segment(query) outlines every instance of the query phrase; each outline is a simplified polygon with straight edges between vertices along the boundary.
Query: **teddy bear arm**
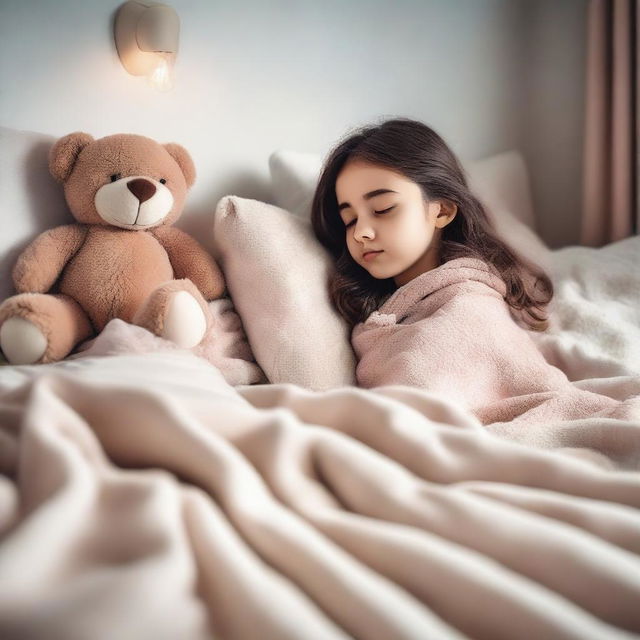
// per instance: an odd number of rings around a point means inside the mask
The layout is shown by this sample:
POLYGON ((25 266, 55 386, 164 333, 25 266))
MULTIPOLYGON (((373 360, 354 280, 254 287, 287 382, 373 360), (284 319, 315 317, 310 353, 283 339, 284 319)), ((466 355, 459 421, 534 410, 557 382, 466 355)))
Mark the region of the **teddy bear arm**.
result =
POLYGON ((81 247, 86 236, 86 229, 79 225, 64 225, 44 232, 37 237, 19 256, 12 273, 15 287, 18 293, 43 293, 49 291, 68 262, 81 247))
POLYGON ((218 298, 223 294, 225 287, 224 277, 220 268, 211 255, 190 235, 174 227, 161 227, 153 232, 166 251, 174 271, 176 278, 189 278, 202 293, 206 300, 212 300, 218 298))

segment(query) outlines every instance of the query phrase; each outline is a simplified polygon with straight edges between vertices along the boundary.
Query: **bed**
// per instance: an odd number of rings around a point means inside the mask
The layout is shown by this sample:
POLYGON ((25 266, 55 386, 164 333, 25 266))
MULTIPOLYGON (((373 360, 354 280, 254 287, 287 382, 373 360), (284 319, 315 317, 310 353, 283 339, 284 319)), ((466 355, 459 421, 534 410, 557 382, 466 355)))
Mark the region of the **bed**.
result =
MULTIPOLYGON (((217 333, 201 347, 188 352, 114 319, 101 335, 62 363, 0 368, 0 638, 273 638, 456 639, 545 638, 606 639, 638 637, 640 623, 640 419, 591 418, 492 433, 470 413, 446 399, 414 388, 393 386, 367 390, 354 387, 354 361, 346 328, 330 307, 324 285, 329 262, 308 229, 308 206, 321 159, 314 155, 279 150, 270 157, 273 204, 229 195, 211 209, 212 249, 226 276, 229 296, 213 303, 217 333)), ((549 331, 536 337, 538 348, 579 387, 619 399, 640 395, 640 238, 634 237, 595 250, 576 246, 551 251, 537 235, 526 169, 518 152, 506 152, 467 167, 473 188, 489 208, 499 231, 521 252, 547 267, 556 288, 549 331)), ((0 255, 2 297, 8 295, 7 273, 18 251, 40 230, 65 221, 64 201, 46 174, 46 154, 52 139, 41 134, 1 129, 0 196, 15 214, 0 255)))

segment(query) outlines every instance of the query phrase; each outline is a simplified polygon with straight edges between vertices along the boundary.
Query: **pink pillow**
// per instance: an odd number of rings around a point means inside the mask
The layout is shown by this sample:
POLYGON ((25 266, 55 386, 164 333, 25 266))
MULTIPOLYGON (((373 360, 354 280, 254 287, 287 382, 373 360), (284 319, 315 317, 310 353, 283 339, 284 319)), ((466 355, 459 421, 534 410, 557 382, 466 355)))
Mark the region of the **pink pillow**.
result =
POLYGON ((350 343, 350 333, 346 324, 332 306, 327 292, 327 278, 333 262, 315 238, 308 222, 280 208, 258 201, 226 195, 218 204, 215 212, 213 234, 214 255, 222 266, 229 292, 242 322, 256 360, 271 383, 293 383, 307 388, 321 390, 355 383, 355 358, 350 343))

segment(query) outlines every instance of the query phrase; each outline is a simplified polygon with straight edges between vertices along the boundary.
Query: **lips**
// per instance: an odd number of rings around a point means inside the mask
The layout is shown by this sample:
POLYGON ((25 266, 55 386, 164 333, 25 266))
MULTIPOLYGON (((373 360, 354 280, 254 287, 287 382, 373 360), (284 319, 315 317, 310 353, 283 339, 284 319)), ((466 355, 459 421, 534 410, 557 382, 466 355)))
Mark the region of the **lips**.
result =
POLYGON ((363 259, 366 261, 372 260, 378 255, 384 251, 380 250, 377 250, 379 251, 368 251, 363 254, 363 259))

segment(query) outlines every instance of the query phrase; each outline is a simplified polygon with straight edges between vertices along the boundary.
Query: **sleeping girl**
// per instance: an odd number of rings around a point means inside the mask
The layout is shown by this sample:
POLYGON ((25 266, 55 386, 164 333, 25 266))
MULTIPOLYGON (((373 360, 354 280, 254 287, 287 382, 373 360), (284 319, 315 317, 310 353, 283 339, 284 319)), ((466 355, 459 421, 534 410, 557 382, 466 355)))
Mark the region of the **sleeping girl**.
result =
POLYGON ((356 376, 359 387, 405 384, 435 392, 474 412, 484 424, 511 420, 526 413, 528 418, 567 418, 617 410, 618 401, 574 387, 563 372, 547 363, 530 337, 530 331, 543 331, 547 326, 547 307, 554 293, 550 279, 538 266, 523 259, 498 237, 483 205, 469 190, 462 167, 442 138, 426 125, 409 119, 395 119, 363 128, 340 142, 327 157, 313 200, 312 222, 315 235, 335 259, 335 269, 329 284, 332 302, 352 329, 352 342, 358 361, 356 376))

